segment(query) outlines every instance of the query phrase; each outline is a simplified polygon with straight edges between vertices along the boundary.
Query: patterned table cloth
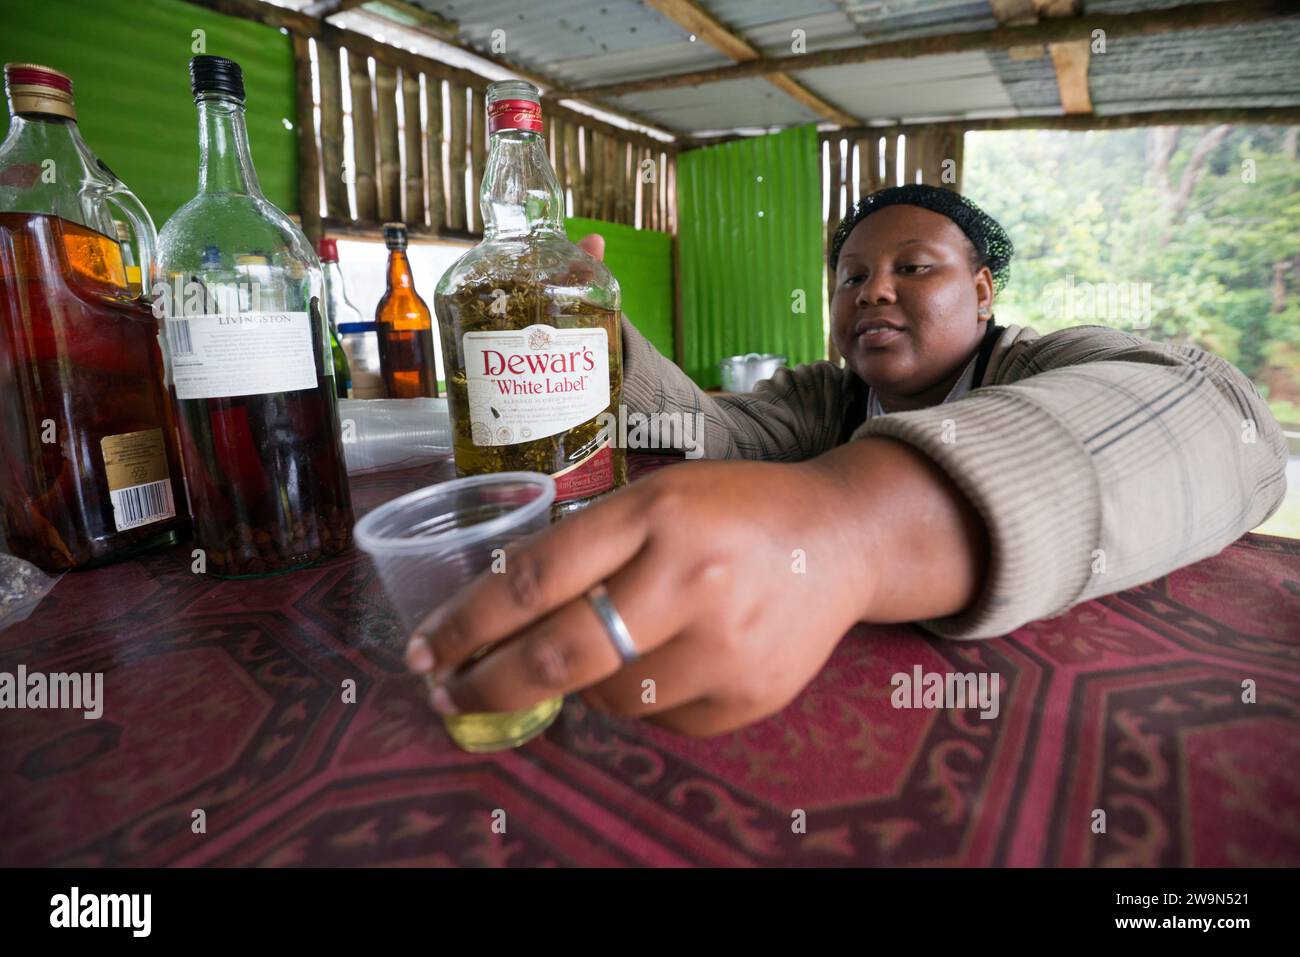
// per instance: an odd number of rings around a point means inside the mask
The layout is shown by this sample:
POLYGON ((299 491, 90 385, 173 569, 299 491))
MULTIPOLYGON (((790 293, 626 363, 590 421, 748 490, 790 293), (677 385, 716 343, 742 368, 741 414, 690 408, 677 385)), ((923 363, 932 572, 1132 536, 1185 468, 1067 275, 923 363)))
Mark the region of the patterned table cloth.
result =
MULTIPOLYGON (((713 740, 683 738, 645 723, 594 713, 574 694, 546 734, 507 754, 471 755, 454 748, 426 703, 424 683, 404 672, 403 636, 367 557, 355 551, 310 569, 254 581, 223 581, 191 573, 188 546, 64 578, 30 618, 0 633, 0 672, 104 672, 104 712, 96 721, 70 710, 0 710, 0 865, 1017 865, 1292 865, 1300 857, 1300 542, 1248 535, 1222 553, 1164 578, 986 642, 938 640, 911 626, 854 627, 813 682, 781 714, 713 740), (1000 713, 988 721, 972 709, 896 709, 892 676, 920 672, 996 672, 1000 677, 1000 713), (343 701, 346 678, 356 682, 356 703, 343 701)), ((356 512, 452 473, 445 463, 354 480, 356 512)), ((633 455, 635 477, 677 460, 633 455)))

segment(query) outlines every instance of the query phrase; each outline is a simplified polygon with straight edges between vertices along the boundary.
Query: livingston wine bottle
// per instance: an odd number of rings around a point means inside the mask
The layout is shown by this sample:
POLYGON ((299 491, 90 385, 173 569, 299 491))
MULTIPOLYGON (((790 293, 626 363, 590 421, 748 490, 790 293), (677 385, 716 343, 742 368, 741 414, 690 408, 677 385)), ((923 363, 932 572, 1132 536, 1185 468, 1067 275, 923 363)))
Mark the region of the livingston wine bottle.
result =
POLYGON ((197 56, 190 62, 191 84, 200 117, 199 193, 171 217, 159 235, 159 285, 155 290, 155 310, 165 314, 169 375, 198 544, 205 552, 208 573, 227 577, 259 575, 306 565, 350 545, 352 514, 338 423, 337 399, 320 264, 302 230, 262 195, 250 154, 245 124, 243 73, 235 62, 219 57, 197 56))
POLYGON ((451 266, 436 287, 435 302, 446 365, 456 467, 461 476, 518 469, 552 474, 558 486, 554 517, 574 511, 626 483, 625 449, 615 447, 602 427, 604 413, 616 417, 622 378, 619 285, 605 266, 568 241, 563 226, 564 200, 546 151, 538 90, 524 81, 505 81, 488 86, 487 105, 491 148, 480 197, 485 239, 451 266))

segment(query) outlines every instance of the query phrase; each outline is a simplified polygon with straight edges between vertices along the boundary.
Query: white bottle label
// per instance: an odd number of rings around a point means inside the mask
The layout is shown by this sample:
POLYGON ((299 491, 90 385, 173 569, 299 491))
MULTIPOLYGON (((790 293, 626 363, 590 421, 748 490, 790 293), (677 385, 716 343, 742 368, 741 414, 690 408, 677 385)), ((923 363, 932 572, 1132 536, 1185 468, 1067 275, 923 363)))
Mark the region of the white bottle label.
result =
POLYGON ((304 390, 317 387, 317 371, 308 312, 259 312, 167 318, 166 323, 173 379, 178 399, 202 399, 304 390))
POLYGON ((533 441, 564 432, 598 416, 610 403, 608 336, 604 328, 559 329, 542 323, 519 330, 464 333, 463 340, 472 441, 478 446, 494 446, 533 441))

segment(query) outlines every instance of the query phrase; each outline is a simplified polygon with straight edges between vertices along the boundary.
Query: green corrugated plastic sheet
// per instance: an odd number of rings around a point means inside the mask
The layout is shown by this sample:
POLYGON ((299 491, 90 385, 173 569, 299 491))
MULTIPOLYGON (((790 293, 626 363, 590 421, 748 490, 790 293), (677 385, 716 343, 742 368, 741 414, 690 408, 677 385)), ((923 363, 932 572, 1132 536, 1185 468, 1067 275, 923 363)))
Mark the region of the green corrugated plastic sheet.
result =
POLYGON ((784 353, 792 365, 825 358, 822 318, 823 281, 820 165, 816 127, 811 125, 683 153, 678 156, 677 189, 685 371, 702 387, 719 384, 718 362, 727 356, 752 352, 784 353), (801 289, 803 312, 797 311, 801 289))
POLYGON ((651 230, 638 230, 630 226, 583 218, 567 218, 566 231, 571 242, 575 242, 592 233, 600 233, 606 241, 605 261, 620 284, 623 312, 636 328, 668 358, 673 357, 673 287, 671 238, 668 234, 651 230))
POLYGON ((73 79, 80 131, 90 147, 146 204, 158 227, 197 190, 198 142, 197 114, 189 88, 188 69, 196 30, 204 30, 205 53, 229 57, 241 64, 245 77, 250 145, 261 185, 268 199, 287 212, 298 211, 296 130, 285 127, 285 119, 296 126, 295 79, 291 38, 275 29, 246 20, 221 15, 182 0, 29 0, 6 4, 0 26, 0 62, 36 62, 66 72, 73 79))

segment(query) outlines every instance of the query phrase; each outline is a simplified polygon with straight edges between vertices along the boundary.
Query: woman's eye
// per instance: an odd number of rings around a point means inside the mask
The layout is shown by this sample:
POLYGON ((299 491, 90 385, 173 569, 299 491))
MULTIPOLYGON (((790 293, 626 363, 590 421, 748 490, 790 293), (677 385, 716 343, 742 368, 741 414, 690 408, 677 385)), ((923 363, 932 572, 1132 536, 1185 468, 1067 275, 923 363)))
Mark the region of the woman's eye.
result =
POLYGON ((911 264, 905 264, 899 267, 901 272, 909 274, 915 274, 923 271, 929 268, 928 264, 922 264, 915 263, 911 264))
POLYGON ((852 276, 846 279, 844 283, 845 286, 854 285, 866 276, 859 274, 858 275, 852 276))

